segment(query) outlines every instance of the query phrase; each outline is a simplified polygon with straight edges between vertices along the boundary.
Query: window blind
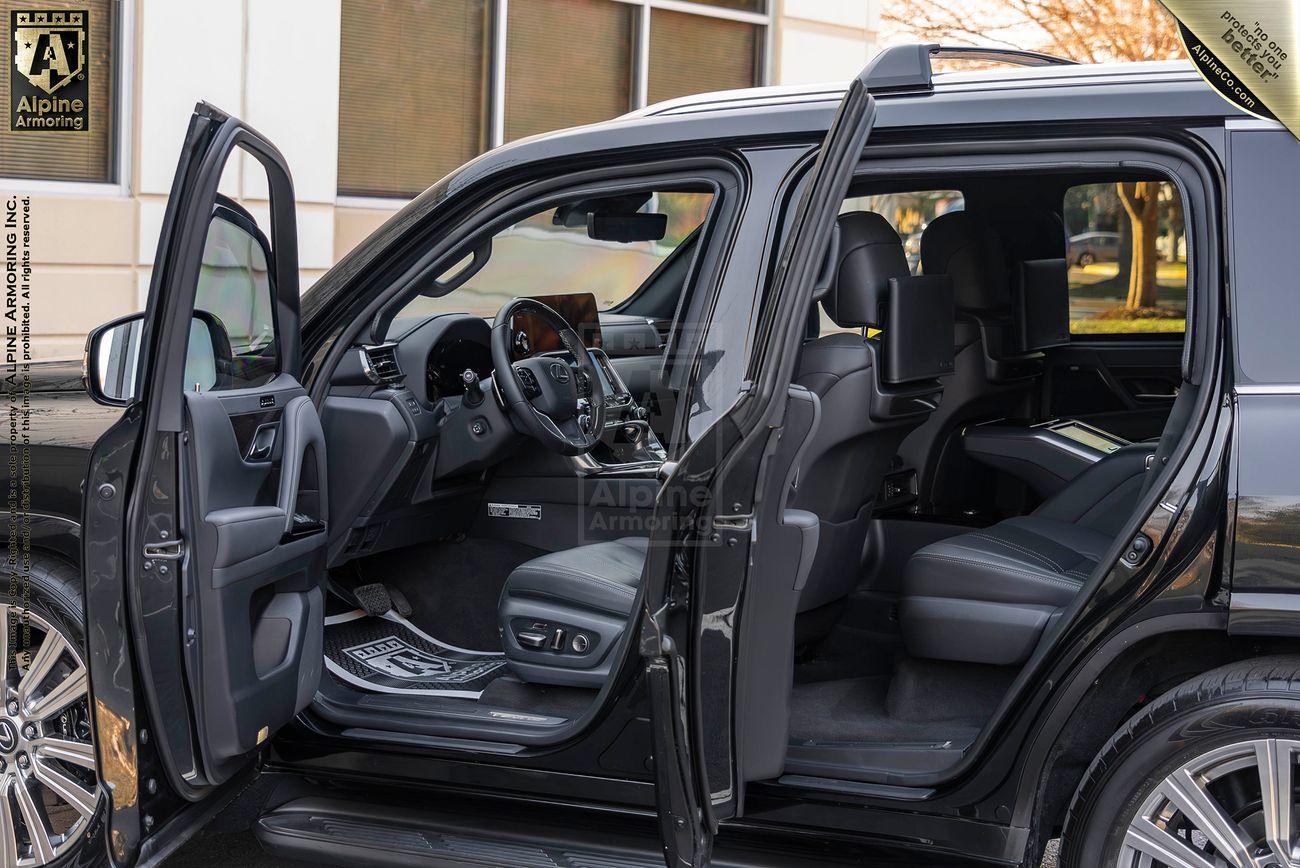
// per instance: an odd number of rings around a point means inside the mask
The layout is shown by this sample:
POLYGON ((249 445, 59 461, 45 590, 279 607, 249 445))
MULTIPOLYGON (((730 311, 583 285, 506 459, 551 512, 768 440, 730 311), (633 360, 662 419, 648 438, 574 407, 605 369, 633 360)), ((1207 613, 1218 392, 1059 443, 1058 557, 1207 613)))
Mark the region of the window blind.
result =
POLYGON ((412 197, 483 150, 488 51, 485 0, 342 0, 340 70, 339 193, 347 196, 412 197))
POLYGON ((634 7, 611 0, 510 0, 507 18, 505 138, 511 140, 551 130, 604 120, 622 114, 630 108, 634 7))

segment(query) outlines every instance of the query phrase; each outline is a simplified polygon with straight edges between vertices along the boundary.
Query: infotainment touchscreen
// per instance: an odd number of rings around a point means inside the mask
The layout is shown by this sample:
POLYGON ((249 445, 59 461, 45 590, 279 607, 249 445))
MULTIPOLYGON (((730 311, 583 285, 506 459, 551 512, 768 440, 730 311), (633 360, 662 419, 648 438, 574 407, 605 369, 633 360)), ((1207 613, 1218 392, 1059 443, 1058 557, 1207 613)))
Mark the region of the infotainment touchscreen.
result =
MULTIPOLYGON (((575 293, 571 294, 534 297, 539 301, 557 312, 579 335, 587 348, 594 349, 602 346, 602 338, 596 299, 593 293, 575 293)), ((550 325, 531 315, 516 314, 512 325, 516 338, 513 345, 516 355, 520 357, 562 349, 558 336, 550 325), (524 341, 520 341, 518 335, 523 335, 524 341)))
POLYGON ((1068 421, 1050 426, 1052 431, 1077 442, 1108 454, 1117 450, 1123 446, 1125 442, 1112 437, 1101 431, 1078 423, 1068 421))

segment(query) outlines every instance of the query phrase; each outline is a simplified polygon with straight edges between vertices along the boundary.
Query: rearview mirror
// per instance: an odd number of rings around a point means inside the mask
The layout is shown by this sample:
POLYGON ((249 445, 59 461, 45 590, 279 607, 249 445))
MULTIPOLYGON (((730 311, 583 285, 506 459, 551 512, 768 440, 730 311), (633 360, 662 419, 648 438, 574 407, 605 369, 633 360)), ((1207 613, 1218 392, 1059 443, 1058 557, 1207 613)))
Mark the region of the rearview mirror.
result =
POLYGON ((667 214, 654 212, 622 214, 592 212, 587 214, 587 234, 591 239, 623 243, 658 241, 665 237, 667 228, 667 214))

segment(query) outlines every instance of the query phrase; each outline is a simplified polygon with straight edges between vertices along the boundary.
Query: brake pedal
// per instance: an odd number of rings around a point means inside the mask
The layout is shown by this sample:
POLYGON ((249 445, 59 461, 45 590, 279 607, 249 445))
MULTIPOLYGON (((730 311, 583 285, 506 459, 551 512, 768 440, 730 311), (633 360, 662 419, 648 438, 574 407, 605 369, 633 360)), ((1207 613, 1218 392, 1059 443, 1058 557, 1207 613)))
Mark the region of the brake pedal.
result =
POLYGON ((388 588, 382 583, 372 583, 354 588, 352 592, 361 608, 370 616, 379 617, 385 614, 393 608, 393 603, 388 588))
POLYGON ((403 593, 398 589, 394 587, 387 590, 394 611, 404 618, 409 618, 413 612, 413 608, 403 593))

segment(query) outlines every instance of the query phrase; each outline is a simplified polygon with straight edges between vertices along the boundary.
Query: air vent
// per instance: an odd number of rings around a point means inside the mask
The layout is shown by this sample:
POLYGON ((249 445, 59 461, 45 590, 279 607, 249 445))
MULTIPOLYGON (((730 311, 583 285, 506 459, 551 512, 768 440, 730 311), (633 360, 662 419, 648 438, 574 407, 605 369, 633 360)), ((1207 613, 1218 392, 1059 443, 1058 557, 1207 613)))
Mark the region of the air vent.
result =
POLYGON ((396 344, 389 343, 364 348, 360 353, 365 374, 374 384, 395 388, 402 384, 404 376, 396 355, 396 344))

